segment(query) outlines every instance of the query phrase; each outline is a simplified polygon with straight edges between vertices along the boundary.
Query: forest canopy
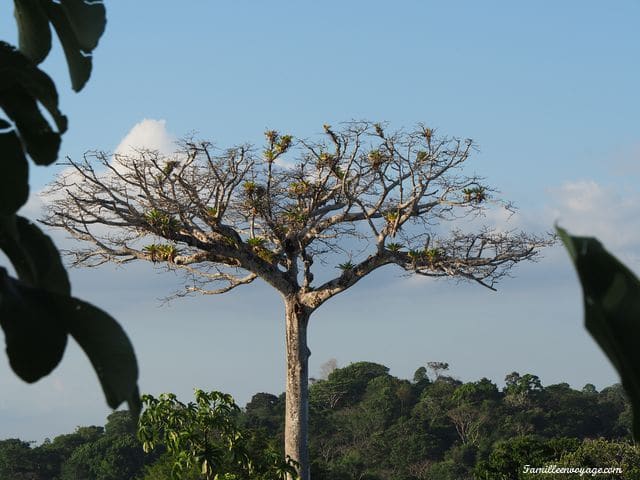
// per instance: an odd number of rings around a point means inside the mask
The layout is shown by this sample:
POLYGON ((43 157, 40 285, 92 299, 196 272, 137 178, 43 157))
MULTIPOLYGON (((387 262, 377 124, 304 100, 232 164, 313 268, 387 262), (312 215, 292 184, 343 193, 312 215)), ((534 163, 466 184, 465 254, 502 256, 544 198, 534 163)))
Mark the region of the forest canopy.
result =
MULTIPOLYGON (((390 374, 386 366, 370 362, 358 362, 329 372, 325 379, 312 381, 310 388, 310 445, 311 473, 314 479, 349 480, 355 478, 403 480, 424 479, 444 480, 486 478, 535 478, 524 473, 524 466, 541 467, 552 464, 569 466, 622 468, 627 479, 640 473, 640 451, 631 444, 631 409, 621 386, 616 384, 598 391, 591 383, 577 390, 565 383, 544 386, 535 374, 514 372, 507 374, 502 388, 487 378, 463 382, 449 375, 447 363, 435 362, 418 368, 412 380, 400 379, 390 374)), ((127 412, 113 412, 105 426, 85 426, 37 446, 20 439, 0 440, 0 478, 40 480, 90 478, 98 480, 162 480, 171 478, 173 458, 161 448, 145 454, 127 412)), ((237 410, 235 422, 244 436, 249 439, 248 452, 250 456, 263 458, 266 452, 283 450, 284 396, 261 392, 254 395, 244 408, 237 410)), ((203 479, 197 468, 183 474, 186 479, 203 479)), ((620 478, 612 474, 597 478, 620 478)))

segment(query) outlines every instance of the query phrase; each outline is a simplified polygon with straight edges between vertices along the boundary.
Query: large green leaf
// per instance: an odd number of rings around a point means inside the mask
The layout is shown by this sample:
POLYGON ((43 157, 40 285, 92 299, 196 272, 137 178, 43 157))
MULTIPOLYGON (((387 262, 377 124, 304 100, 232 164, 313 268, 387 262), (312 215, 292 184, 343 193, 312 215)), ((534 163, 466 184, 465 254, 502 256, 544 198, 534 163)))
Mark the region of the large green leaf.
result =
POLYGON ((0 106, 14 123, 29 154, 36 163, 47 165, 52 163, 56 160, 60 142, 60 135, 67 129, 67 118, 58 110, 58 95, 54 84, 48 76, 34 65, 29 59, 5 42, 0 42, 0 106), (44 106, 55 121, 58 132, 53 130, 38 107, 38 101, 44 106))
POLYGON ((14 0, 15 7, 14 12, 18 28, 19 38, 19 47, 21 52, 37 64, 43 61, 51 49, 51 33, 47 16, 40 0, 14 0))
POLYGON ((87 54, 97 47, 100 38, 104 32, 106 25, 106 11, 104 5, 95 1, 89 3, 85 0, 61 0, 61 4, 76 37, 80 48, 87 54))
POLYGON ((66 57, 72 84, 73 91, 80 91, 84 86, 90 76, 92 67, 91 57, 84 54, 81 48, 80 44, 66 15, 60 4, 49 3, 47 7, 48 14, 62 45, 66 57))
POLYGON ((18 376, 28 382, 34 382, 51 372, 57 365, 63 356, 68 333, 75 339, 88 356, 99 379, 109 406, 115 408, 125 401, 129 403, 130 410, 137 416, 140 408, 139 394, 137 385, 138 369, 133 347, 122 327, 109 315, 97 307, 78 299, 27 285, 9 276, 4 268, 0 268, 0 325, 4 331, 10 365, 18 376))
POLYGON ((14 13, 18 26, 20 50, 36 64, 44 60, 51 48, 51 34, 49 22, 53 24, 64 50, 74 90, 78 91, 83 88, 90 76, 92 66, 90 53, 97 45, 100 38, 104 32, 106 24, 106 11, 104 5, 99 1, 75 0, 14 0, 15 8, 14 13))
POLYGON ((620 375, 623 386, 631 401, 634 415, 633 427, 635 440, 640 440, 640 349, 638 345, 640 341, 640 281, 626 266, 608 252, 597 239, 590 237, 579 237, 568 234, 564 229, 557 227, 558 234, 564 243, 576 267, 583 291, 584 298, 585 324, 587 329, 605 353, 620 375))
POLYGON ((50 238, 31 222, 25 218, 16 215, 0 225, 0 247, 7 255, 11 261, 21 281, 32 287, 39 288, 63 295, 70 295, 71 289, 67 273, 62 263, 57 249, 50 238))
POLYGON ((21 143, 15 132, 11 131, 4 133, 0 132, 0 152, 2 152, 3 162, 2 167, 4 172, 2 176, 0 188, 0 216, 4 216, 11 215, 19 209, 27 200, 29 192, 28 177, 28 162, 23 152, 21 143))
POLYGON ((0 57, 2 61, 0 65, 0 91, 11 88, 20 87, 30 96, 42 103, 52 117, 59 132, 63 134, 67 127, 67 118, 58 110, 58 97, 55 85, 49 76, 32 63, 27 57, 5 42, 0 42, 0 57))
POLYGON ((0 92, 0 103, 5 111, 15 123, 26 145, 27 152, 36 163, 49 165, 56 160, 60 144, 60 135, 51 129, 48 123, 42 115, 34 98, 22 90, 16 89, 11 92, 0 92))
POLYGON ((25 381, 31 383, 49 374, 59 363, 65 350, 67 339, 67 333, 63 318, 55 314, 56 306, 50 294, 44 290, 35 289, 27 286, 9 276, 4 268, 0 268, 0 325, 4 331, 7 353, 11 367, 18 376, 25 381))
POLYGON ((55 29, 63 48, 67 60, 73 88, 76 92, 82 89, 90 77, 92 66, 90 51, 95 47, 104 29, 106 22, 104 14, 104 6, 100 4, 88 4, 82 1, 67 1, 62 4, 47 2, 47 12, 50 20, 55 29), (84 22, 84 14, 88 21, 84 22), (99 21, 102 14, 102 22, 99 21))

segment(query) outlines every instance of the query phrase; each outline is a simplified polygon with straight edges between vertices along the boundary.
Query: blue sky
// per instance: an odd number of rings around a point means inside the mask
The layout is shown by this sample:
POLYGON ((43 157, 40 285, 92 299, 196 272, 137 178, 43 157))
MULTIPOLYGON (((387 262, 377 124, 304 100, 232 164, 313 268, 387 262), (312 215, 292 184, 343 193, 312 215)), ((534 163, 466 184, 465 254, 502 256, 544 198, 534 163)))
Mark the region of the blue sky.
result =
MULTIPOLYGON (((423 1, 225 2, 194 1, 186 3, 141 1, 108 3, 108 27, 95 54, 93 76, 82 93, 73 94, 58 45, 43 67, 55 80, 71 127, 64 137, 62 154, 77 157, 89 149, 115 150, 124 140, 164 145, 193 130, 223 146, 247 141, 260 143, 264 129, 273 128, 304 138, 320 134, 323 124, 358 119, 385 121, 398 128, 424 121, 443 134, 474 138, 481 148, 469 163, 469 171, 481 174, 521 208, 509 225, 538 232, 550 230, 556 220, 578 233, 595 233, 637 271, 640 264, 640 225, 638 97, 640 45, 637 35, 638 2, 427 2, 423 1)), ((342 366, 363 359, 386 364, 394 375, 410 379, 415 369, 431 360, 450 362, 451 374, 467 381, 486 376, 498 383, 512 370, 538 374, 546 385, 566 380, 578 389, 590 381, 600 388, 618 381, 615 373, 583 328, 580 290, 568 258, 556 247, 538 263, 517 267, 496 294, 475 285, 405 279, 392 270, 380 271, 319 309, 310 325, 311 374, 332 357, 342 366)), ((255 391, 281 392, 284 387, 283 307, 276 292, 259 283, 220 297, 182 299, 164 307, 158 300, 179 286, 178 278, 143 265, 71 271, 75 294, 108 310, 121 322, 133 340, 140 361, 143 392, 171 391, 188 400, 194 387, 228 391, 243 405, 255 391)), ((86 424, 102 424, 108 411, 90 366, 78 348, 71 344, 61 366, 50 376, 35 385, 22 384, 4 361, 0 362, 0 438, 14 437, 38 441, 86 424)), ((54 169, 33 168, 31 177, 34 196, 25 213, 37 216, 37 193, 51 180, 54 169)), ((0 25, 3 39, 16 42, 10 1, 3 1, 0 25)))

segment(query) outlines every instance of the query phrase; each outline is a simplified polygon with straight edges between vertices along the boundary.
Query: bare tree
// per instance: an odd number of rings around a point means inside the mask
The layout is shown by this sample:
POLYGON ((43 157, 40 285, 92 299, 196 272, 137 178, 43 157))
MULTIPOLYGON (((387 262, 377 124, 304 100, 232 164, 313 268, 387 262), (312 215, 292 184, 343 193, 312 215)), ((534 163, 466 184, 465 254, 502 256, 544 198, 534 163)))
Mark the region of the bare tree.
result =
POLYGON ((471 140, 441 137, 421 124, 411 131, 388 132, 381 124, 352 121, 335 130, 326 124, 322 141, 293 140, 291 136, 268 130, 265 149, 261 152, 246 144, 223 150, 208 142, 185 139, 174 157, 166 157, 154 151, 140 150, 134 155, 112 155, 102 152, 90 152, 80 161, 69 159, 70 169, 53 183, 45 224, 63 228, 87 246, 69 252, 74 265, 94 266, 107 262, 126 263, 135 260, 147 260, 185 271, 187 283, 180 295, 192 293, 219 294, 261 278, 281 294, 285 305, 287 370, 286 397, 285 453, 299 462, 301 479, 309 479, 307 444, 308 402, 308 364, 307 327, 310 315, 326 301, 356 284, 359 280, 380 267, 393 264, 410 273, 431 277, 452 277, 476 282, 492 290, 518 261, 534 259, 540 248, 550 243, 550 238, 515 232, 497 232, 485 227, 472 233, 457 229, 445 232, 445 222, 475 219, 490 205, 510 206, 499 200, 479 176, 463 174, 461 167, 475 148, 471 140), (332 265, 341 269, 338 275, 330 275, 332 265))
POLYGON ((441 378, 442 372, 445 372, 449 370, 449 364, 445 362, 431 361, 427 363, 427 365, 428 369, 432 371, 434 375, 435 379, 441 378))
POLYGON ((468 444, 477 445, 479 441, 482 428, 489 419, 489 415, 472 405, 464 404, 456 407, 448 411, 447 415, 451 420, 454 425, 456 430, 463 445, 468 444))

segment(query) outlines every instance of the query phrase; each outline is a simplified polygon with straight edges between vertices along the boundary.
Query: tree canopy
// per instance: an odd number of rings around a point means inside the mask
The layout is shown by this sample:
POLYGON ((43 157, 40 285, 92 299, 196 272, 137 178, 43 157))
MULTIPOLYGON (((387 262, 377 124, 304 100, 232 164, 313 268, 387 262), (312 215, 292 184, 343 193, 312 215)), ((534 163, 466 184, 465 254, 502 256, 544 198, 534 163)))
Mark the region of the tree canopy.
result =
POLYGON ((494 198, 494 192, 479 176, 462 174, 461 168, 475 147, 473 141, 442 137, 423 125, 409 132, 388 132, 379 124, 351 121, 337 131, 325 124, 326 141, 294 141, 292 136, 267 131, 267 144, 262 152, 247 144, 221 150, 208 141, 184 140, 175 156, 165 156, 156 151, 140 150, 134 155, 89 152, 82 160, 68 159, 69 168, 52 185, 46 224, 63 228, 85 243, 73 252, 74 264, 92 266, 108 261, 124 263, 137 259, 168 263, 187 272, 189 280, 185 292, 220 293, 261 277, 284 295, 300 290, 307 295, 309 304, 316 307, 381 265, 394 264, 414 273, 435 277, 452 276, 472 280, 492 288, 517 261, 534 258, 550 239, 522 233, 515 234, 484 229, 469 234, 456 229, 449 235, 435 227, 443 222, 479 216, 489 204, 509 205, 494 198), (318 284, 314 281, 313 260, 333 254, 342 273, 337 278, 318 284), (245 275, 232 274, 244 269, 245 275))
MULTIPOLYGON (((443 480, 500 479, 529 480, 541 476, 523 471, 525 466, 540 468, 547 466, 622 469, 624 478, 635 478, 640 467, 640 449, 631 443, 630 405, 620 384, 598 390, 571 387, 565 383, 545 386, 533 373, 509 374, 506 379, 537 378, 535 395, 520 403, 511 402, 511 384, 501 387, 487 378, 464 382, 443 375, 411 381, 392 376, 386 366, 371 362, 358 362, 335 370, 331 376, 310 386, 310 463, 314 480, 348 480, 359 478, 386 480, 443 480), (327 403, 327 392, 341 392, 349 402, 327 403)), ((89 478, 99 480, 200 480, 218 474, 223 478, 281 478, 283 468, 285 396, 259 392, 240 410, 227 394, 197 391, 195 402, 182 402, 173 394, 144 398, 148 409, 143 413, 137 440, 128 412, 116 412, 109 416, 105 426, 82 427, 37 446, 19 439, 0 440, 0 479, 41 480, 89 478), (145 441, 150 454, 142 452, 145 441)), ((622 478, 616 473, 601 478, 622 478)))
POLYGON ((45 224, 64 229, 83 243, 69 252, 74 265, 96 266, 109 261, 122 263, 143 259, 185 273, 185 287, 176 295, 223 293, 260 278, 279 292, 285 303, 287 378, 285 417, 285 452, 299 463, 302 480, 309 479, 307 439, 308 411, 308 361, 307 328, 311 314, 330 298, 347 290, 378 268, 392 264, 414 275, 466 279, 492 289, 518 262, 536 259, 540 249, 553 241, 550 237, 483 227, 462 229, 460 223, 481 217, 490 205, 511 209, 480 176, 466 174, 462 168, 475 148, 473 140, 441 136, 422 124, 410 130, 393 131, 378 123, 362 121, 343 123, 338 130, 324 124, 324 138, 317 140, 298 139, 272 130, 265 132, 266 143, 261 150, 245 144, 223 149, 207 141, 185 138, 171 157, 144 148, 127 155, 93 151, 78 160, 69 158, 68 167, 50 187, 45 224))

